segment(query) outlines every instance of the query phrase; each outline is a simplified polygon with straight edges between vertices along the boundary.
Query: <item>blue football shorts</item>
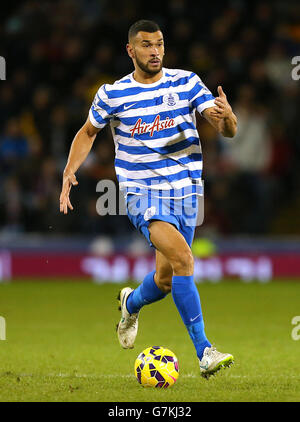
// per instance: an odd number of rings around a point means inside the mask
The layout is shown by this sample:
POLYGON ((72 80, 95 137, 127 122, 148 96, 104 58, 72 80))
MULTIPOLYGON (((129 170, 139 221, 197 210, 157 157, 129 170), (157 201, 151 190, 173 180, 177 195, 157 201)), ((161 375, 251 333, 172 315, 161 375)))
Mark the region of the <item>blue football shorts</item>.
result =
POLYGON ((187 243, 191 246, 193 239, 197 220, 198 208, 198 198, 196 194, 183 198, 174 198, 158 197, 150 193, 140 195, 132 194, 128 194, 126 200, 127 210, 127 214, 131 222, 145 237, 151 247, 154 247, 150 239, 150 234, 148 228, 151 221, 156 220, 168 222, 176 227, 179 232, 183 235, 187 243))

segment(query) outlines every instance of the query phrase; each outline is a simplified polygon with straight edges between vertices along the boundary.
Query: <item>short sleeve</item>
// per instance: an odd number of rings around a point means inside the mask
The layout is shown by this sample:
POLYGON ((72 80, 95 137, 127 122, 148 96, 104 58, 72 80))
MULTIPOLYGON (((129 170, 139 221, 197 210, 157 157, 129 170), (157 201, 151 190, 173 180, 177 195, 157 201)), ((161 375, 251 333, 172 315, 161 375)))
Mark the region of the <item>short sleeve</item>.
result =
POLYGON ((214 102, 215 98, 212 94, 211 92, 202 81, 195 73, 194 76, 193 81, 195 81, 194 85, 190 92, 190 100, 192 108, 197 110, 200 114, 207 108, 216 106, 214 102))
POLYGON ((92 124, 96 127, 101 129, 108 124, 112 117, 110 114, 110 107, 108 103, 108 99, 107 95, 105 91, 105 85, 102 85, 97 92, 95 96, 89 111, 89 118, 92 124))

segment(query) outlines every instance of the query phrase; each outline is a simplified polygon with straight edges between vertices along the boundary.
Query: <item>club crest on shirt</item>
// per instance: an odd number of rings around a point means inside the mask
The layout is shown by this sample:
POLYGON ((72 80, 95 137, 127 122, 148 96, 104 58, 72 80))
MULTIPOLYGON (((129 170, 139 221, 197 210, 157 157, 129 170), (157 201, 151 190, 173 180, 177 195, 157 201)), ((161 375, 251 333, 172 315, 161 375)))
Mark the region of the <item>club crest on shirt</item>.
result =
POLYGON ((156 207, 154 206, 152 206, 146 210, 144 214, 144 220, 147 221, 153 217, 156 213, 156 207))
POLYGON ((179 100, 179 97, 177 93, 175 93, 169 92, 163 96, 163 103, 169 105, 167 106, 172 107, 176 105, 179 100))

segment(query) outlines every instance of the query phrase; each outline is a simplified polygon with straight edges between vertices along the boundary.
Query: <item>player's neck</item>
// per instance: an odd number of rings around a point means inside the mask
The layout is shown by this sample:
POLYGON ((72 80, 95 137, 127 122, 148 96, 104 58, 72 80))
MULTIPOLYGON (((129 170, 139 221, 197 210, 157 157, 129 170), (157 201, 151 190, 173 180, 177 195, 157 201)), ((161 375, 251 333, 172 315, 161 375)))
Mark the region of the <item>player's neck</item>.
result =
POLYGON ((139 69, 135 69, 134 74, 133 72, 133 77, 136 82, 144 84, 150 84, 154 83, 158 81, 162 78, 163 74, 163 70, 162 70, 158 73, 154 75, 144 72, 143 71, 139 69))

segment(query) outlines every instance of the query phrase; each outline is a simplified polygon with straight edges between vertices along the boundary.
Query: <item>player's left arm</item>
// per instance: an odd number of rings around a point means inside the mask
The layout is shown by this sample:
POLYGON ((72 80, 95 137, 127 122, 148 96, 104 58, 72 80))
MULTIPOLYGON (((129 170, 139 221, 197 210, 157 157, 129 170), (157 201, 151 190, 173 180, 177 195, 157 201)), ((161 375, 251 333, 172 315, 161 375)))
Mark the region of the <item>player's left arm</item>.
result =
POLYGON ((205 109, 202 114, 209 123, 220 133, 225 137, 234 137, 237 131, 237 118, 235 114, 234 114, 225 94, 221 86, 218 86, 218 92, 219 96, 215 98, 214 103, 215 101, 216 106, 205 109))

